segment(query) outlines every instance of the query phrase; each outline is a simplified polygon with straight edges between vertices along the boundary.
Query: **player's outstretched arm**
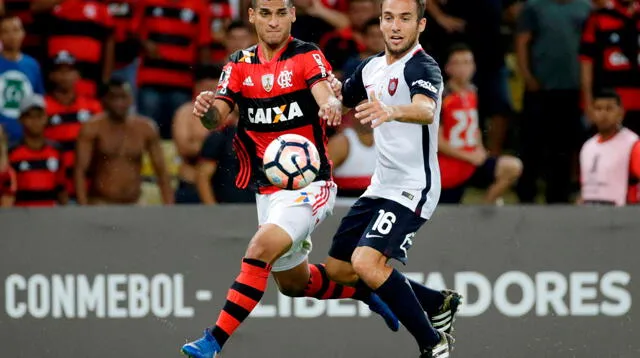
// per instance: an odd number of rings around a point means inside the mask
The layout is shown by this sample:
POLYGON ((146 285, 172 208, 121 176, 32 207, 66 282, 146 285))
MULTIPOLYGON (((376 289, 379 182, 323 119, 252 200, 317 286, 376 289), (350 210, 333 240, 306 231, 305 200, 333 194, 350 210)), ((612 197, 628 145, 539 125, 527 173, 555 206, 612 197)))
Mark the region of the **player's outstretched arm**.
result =
POLYGON ((215 93, 212 91, 202 91, 197 97, 194 103, 193 115, 200 120, 204 127, 210 130, 214 130, 219 127, 222 122, 227 118, 232 109, 230 105, 226 101, 215 98, 215 93))
POLYGON ((336 96, 329 81, 318 81, 311 87, 311 91, 320 109, 318 114, 320 118, 326 120, 328 125, 333 126, 337 126, 341 124, 342 110, 342 103, 336 96))
POLYGON ((374 128, 386 122, 394 120, 407 123, 425 124, 429 124, 433 123, 436 113, 437 106, 435 100, 422 94, 415 94, 412 99, 412 103, 408 105, 387 105, 378 99, 373 90, 369 95, 369 101, 361 104, 356 107, 356 112, 355 117, 363 124, 371 123, 371 126, 374 128))

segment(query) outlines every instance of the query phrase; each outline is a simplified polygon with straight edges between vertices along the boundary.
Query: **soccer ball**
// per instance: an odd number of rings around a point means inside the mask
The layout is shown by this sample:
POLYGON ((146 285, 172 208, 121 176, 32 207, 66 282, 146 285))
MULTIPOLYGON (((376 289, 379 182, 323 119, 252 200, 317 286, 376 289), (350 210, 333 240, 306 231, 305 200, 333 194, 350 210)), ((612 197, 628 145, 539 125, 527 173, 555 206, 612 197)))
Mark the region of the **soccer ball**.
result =
POLYGON ((305 187, 314 181, 319 171, 320 165, 320 157, 316 147, 311 141, 301 135, 293 134, 284 134, 275 139, 269 144, 264 153, 263 160, 264 171, 269 181, 275 186, 283 189, 292 190, 296 190, 305 187))

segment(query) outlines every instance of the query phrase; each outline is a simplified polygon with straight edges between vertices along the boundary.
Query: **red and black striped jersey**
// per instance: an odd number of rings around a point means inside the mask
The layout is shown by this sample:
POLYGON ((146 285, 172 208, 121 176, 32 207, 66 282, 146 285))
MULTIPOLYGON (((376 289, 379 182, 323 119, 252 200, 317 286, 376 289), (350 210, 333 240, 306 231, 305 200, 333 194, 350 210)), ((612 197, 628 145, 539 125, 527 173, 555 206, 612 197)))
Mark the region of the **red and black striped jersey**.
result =
POLYGON ((9 166, 5 167, 7 168, 0 170, 0 197, 7 196, 15 196, 17 185, 16 175, 14 170, 9 166))
POLYGON ((41 149, 37 150, 32 149, 22 143, 10 149, 9 156, 9 162, 16 173, 17 183, 17 187, 15 201, 15 206, 55 206, 57 202, 59 192, 64 190, 65 182, 65 169, 62 160, 62 153, 56 144, 48 142, 41 149))
POLYGON ((609 6, 593 11, 587 21, 584 28, 580 48, 580 57, 581 61, 593 62, 593 88, 599 88, 606 87, 615 88, 621 97, 625 110, 636 111, 640 110, 640 39, 639 35, 640 27, 640 5, 636 6, 636 10, 631 14, 615 0, 609 6))
POLYGON ((83 97, 77 97, 73 104, 67 105, 63 105, 51 96, 46 96, 46 110, 49 122, 45 132, 45 137, 49 140, 56 142, 59 146, 62 152, 63 162, 66 169, 66 176, 67 180, 66 187, 67 191, 72 196, 75 192, 75 187, 73 181, 73 171, 75 164, 75 151, 76 143, 82 124, 87 121, 94 115, 102 111, 101 103, 94 99, 83 97))
POLYGON ((135 38, 134 19, 135 10, 140 4, 138 0, 105 0, 108 10, 113 20, 114 27, 115 53, 115 64, 117 68, 130 64, 139 54, 140 47, 138 42, 135 38))
POLYGON ((53 58, 61 51, 67 51, 75 57, 77 66, 82 78, 78 83, 78 92, 83 95, 93 97, 97 96, 97 86, 102 83, 105 49, 105 44, 113 32, 113 22, 105 4, 94 1, 64 1, 63 3, 55 7, 53 13, 53 19, 50 25, 48 43, 48 57, 53 58))
POLYGON ((288 44, 269 61, 265 60, 258 45, 238 51, 231 55, 229 63, 224 67, 217 90, 216 98, 226 101, 233 107, 236 103, 240 111, 240 119, 234 143, 240 164, 236 185, 240 188, 250 187, 262 193, 269 193, 279 190, 270 184, 264 173, 262 163, 263 154, 269 143, 282 134, 293 133, 304 136, 314 143, 318 150, 321 158, 321 168, 316 180, 329 180, 331 176, 331 165, 327 153, 326 123, 317 116, 319 108, 310 90, 315 83, 326 79, 331 67, 317 46, 291 37, 288 44))
POLYGON ((177 2, 169 0, 143 0, 136 16, 134 26, 143 41, 151 41, 157 45, 159 58, 151 58, 147 56, 143 56, 138 76, 138 85, 143 86, 165 87, 172 89, 185 89, 191 91, 193 86, 192 67, 198 62, 198 49, 203 46, 208 46, 211 41, 210 20, 210 13, 204 1, 198 0, 185 0, 177 2))

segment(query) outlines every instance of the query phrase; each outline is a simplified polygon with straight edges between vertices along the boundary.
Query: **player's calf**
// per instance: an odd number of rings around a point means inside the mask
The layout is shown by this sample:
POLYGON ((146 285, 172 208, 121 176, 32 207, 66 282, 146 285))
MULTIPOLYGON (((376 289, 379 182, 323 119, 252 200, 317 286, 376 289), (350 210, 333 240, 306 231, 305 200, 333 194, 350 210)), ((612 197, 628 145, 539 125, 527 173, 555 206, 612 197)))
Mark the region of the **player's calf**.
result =
POLYGON ((197 358, 208 358, 215 357, 221 350, 225 343, 261 300, 267 287, 268 278, 271 271, 271 264, 290 248, 292 241, 284 230, 273 224, 266 224, 261 227, 252 239, 242 261, 240 273, 235 280, 228 292, 226 301, 214 327, 207 328, 202 338, 186 344, 182 348, 182 352, 190 357, 197 358))
POLYGON ((339 260, 331 257, 328 257, 325 262, 325 267, 327 274, 330 279, 343 285, 354 286, 360 279, 354 269, 351 263, 346 261, 339 260))
POLYGON ((368 246, 360 246, 353 252, 352 263, 355 271, 364 282, 388 305, 399 320, 416 339, 421 351, 425 351, 436 346, 440 340, 440 334, 431 325, 405 276, 385 263, 389 259, 376 249, 368 246))

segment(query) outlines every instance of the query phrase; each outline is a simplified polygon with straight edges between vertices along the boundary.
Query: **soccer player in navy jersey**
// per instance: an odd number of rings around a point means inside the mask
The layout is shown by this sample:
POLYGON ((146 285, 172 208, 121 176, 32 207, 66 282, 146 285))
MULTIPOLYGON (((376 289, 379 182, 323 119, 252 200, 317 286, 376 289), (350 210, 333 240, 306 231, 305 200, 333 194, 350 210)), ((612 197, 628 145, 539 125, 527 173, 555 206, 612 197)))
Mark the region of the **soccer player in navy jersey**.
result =
POLYGON ((325 268, 330 278, 342 283, 368 287, 385 302, 417 341, 421 358, 447 358, 452 347, 453 338, 449 335, 461 297, 453 291, 435 291, 409 279, 387 263, 392 258, 406 264, 416 231, 432 216, 438 203, 441 189, 439 165, 437 156, 439 119, 442 97, 443 81, 439 66, 433 58, 426 54, 418 42, 418 34, 425 30, 426 22, 424 18, 425 0, 382 0, 381 28, 385 43, 385 51, 363 61, 341 89, 334 84, 336 93, 342 94, 345 107, 355 108, 355 119, 373 127, 377 152, 376 167, 369 187, 343 219, 334 237, 325 268))
POLYGON ((367 303, 372 310, 382 315, 392 331, 398 329, 398 320, 383 302, 369 289, 343 286, 329 280, 323 265, 308 265, 308 255, 311 249, 310 236, 316 226, 332 213, 337 188, 331 179, 331 166, 327 154, 326 125, 339 125, 342 112, 342 104, 336 97, 328 80, 331 67, 316 45, 291 38, 291 23, 295 20, 295 9, 289 0, 253 0, 248 19, 257 27, 258 45, 233 53, 223 71, 216 92, 202 92, 194 103, 194 114, 210 130, 220 126, 236 104, 241 112, 234 144, 240 166, 236 181, 238 188, 253 188, 256 194, 259 228, 249 244, 241 265, 241 271, 228 292, 227 300, 214 326, 205 330, 203 337, 182 347, 182 353, 195 358, 214 358, 229 338, 260 301, 266 288, 269 274, 273 274, 281 292, 290 296, 314 297, 320 299, 353 298, 367 303), (295 133, 305 137, 315 144, 321 157, 321 167, 315 181, 301 190, 281 190, 269 184, 262 167, 262 157, 265 149, 272 140, 285 133, 295 133))

